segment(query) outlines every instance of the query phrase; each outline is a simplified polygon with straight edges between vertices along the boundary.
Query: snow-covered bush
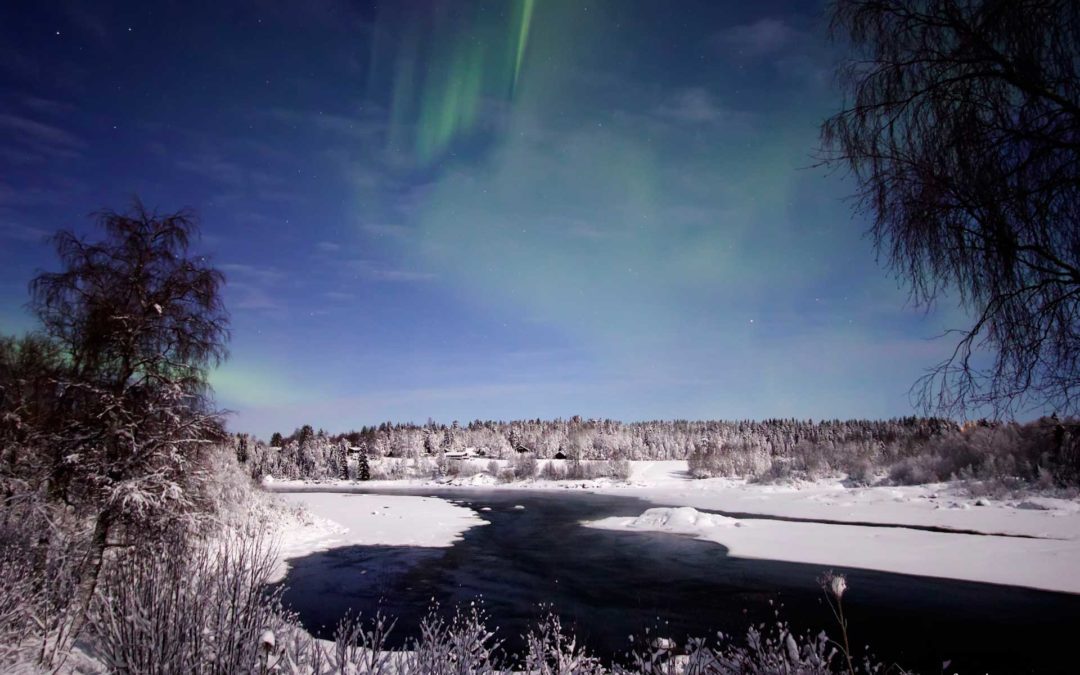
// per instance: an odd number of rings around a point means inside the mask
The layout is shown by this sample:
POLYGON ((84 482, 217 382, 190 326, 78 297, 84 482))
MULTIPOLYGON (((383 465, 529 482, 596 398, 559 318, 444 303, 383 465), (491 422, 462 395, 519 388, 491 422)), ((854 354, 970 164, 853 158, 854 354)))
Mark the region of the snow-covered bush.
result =
POLYGON ((608 476, 620 480, 627 481, 631 476, 631 466, 629 460, 622 458, 607 462, 609 469, 608 476))
POLYGON ((876 464, 868 458, 859 458, 851 461, 848 465, 846 472, 848 481, 853 485, 858 486, 867 486, 873 484, 877 476, 876 464))
POLYGON ((690 456, 688 460, 688 468, 692 476, 699 478, 720 476, 746 478, 758 478, 766 474, 773 466, 773 459, 765 449, 759 446, 744 442, 721 445, 706 441, 700 444, 690 456))
POLYGON ((889 469, 889 479, 896 484, 914 484, 961 479, 972 489, 988 493, 1007 494, 1028 487, 1049 488, 1075 486, 1080 468, 1080 434, 1074 424, 1064 424, 1052 418, 1044 418, 1027 424, 976 424, 929 441, 917 452, 896 461, 889 469))
POLYGON ((526 650, 524 664, 526 673, 538 675, 600 675, 606 672, 599 658, 591 656, 583 646, 579 645, 576 637, 570 632, 564 629, 558 615, 550 610, 526 636, 526 650))
POLYGON ((542 467, 539 472, 540 479, 556 481, 567 479, 568 471, 564 462, 548 461, 542 467))
POLYGON ((187 672, 250 672, 262 657, 262 637, 267 630, 280 636, 289 632, 292 618, 282 609, 279 601, 280 591, 266 589, 276 559, 272 551, 259 537, 221 538, 210 544, 176 537, 135 548, 110 563, 104 575, 90 615, 90 631, 101 659, 112 672, 187 672))
MULTIPOLYGON (((33 632, 33 623, 30 609, 34 603, 34 569, 21 555, 7 546, 6 542, 0 541, 0 566, 5 571, 0 577, 0 666, 10 665, 17 660, 20 648, 33 632)), ((0 532, 0 538, 7 533, 0 532)))
POLYGON ((525 452, 527 453, 517 453, 511 460, 510 464, 516 477, 520 480, 527 480, 535 477, 539 471, 539 463, 534 454, 525 452))
POLYGON ((455 460, 447 460, 445 470, 446 475, 462 478, 467 478, 484 472, 483 468, 478 464, 472 461, 465 459, 459 459, 455 460))
POLYGON ((64 514, 60 512, 47 513, 47 505, 32 495, 23 494, 9 500, 0 511, 0 670, 8 671, 33 670, 32 663, 48 666, 70 645, 71 600, 78 582, 79 565, 85 557, 87 547, 76 537, 70 536, 64 514))
MULTIPOLYGON (((369 461, 369 474, 371 480, 399 480, 408 478, 415 475, 430 475, 430 469, 412 468, 407 459, 393 459, 386 458, 369 461)), ((352 476, 356 480, 356 473, 352 476)))
POLYGON ((474 602, 467 608, 458 607, 452 619, 448 621, 440 616, 437 605, 433 605, 428 614, 421 622, 419 638, 410 644, 402 664, 401 672, 437 675, 479 675, 502 672, 498 652, 501 642, 495 638, 495 632, 488 627, 486 614, 481 606, 474 602))
POLYGON ((624 459, 614 460, 583 460, 573 459, 561 466, 551 461, 544 469, 544 477, 549 478, 548 468, 552 467, 550 474, 554 480, 594 480, 600 478, 614 478, 624 480, 628 479, 630 475, 630 466, 629 461, 624 459))

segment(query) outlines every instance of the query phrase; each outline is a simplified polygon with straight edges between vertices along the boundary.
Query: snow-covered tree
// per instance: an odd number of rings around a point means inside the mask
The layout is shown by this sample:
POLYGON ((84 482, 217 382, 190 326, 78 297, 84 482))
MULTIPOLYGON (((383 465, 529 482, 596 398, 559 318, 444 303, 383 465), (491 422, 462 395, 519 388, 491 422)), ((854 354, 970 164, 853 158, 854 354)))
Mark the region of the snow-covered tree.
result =
POLYGON ((93 521, 93 534, 77 599, 82 612, 89 606, 106 551, 122 535, 137 532, 142 536, 184 522, 184 516, 198 511, 200 482, 207 476, 197 469, 211 440, 223 438, 220 416, 212 407, 207 370, 225 357, 229 327, 220 292, 225 278, 202 257, 189 254, 189 240, 198 233, 195 220, 188 211, 159 217, 136 202, 131 213, 101 212, 96 218, 106 237, 93 243, 65 230, 53 238, 63 270, 41 274, 32 281, 33 307, 47 336, 57 344, 67 359, 59 384, 58 413, 45 435, 51 459, 49 485, 52 495, 93 521))

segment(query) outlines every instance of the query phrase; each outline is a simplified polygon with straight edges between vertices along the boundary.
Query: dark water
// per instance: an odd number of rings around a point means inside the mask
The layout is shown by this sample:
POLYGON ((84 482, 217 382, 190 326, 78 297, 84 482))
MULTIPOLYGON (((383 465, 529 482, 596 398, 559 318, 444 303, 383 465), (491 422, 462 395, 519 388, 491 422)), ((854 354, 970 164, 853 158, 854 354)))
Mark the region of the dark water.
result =
MULTIPOLYGON (((417 491, 393 493, 438 496, 474 509, 489 525, 471 528, 449 549, 420 549, 405 547, 358 546, 335 549, 292 560, 283 600, 298 612, 305 627, 323 637, 331 637, 335 623, 348 612, 370 614, 378 608, 399 619, 391 642, 397 647, 411 637, 433 599, 446 608, 480 597, 508 650, 514 651, 543 604, 552 605, 594 652, 606 657, 621 656, 629 646, 628 636, 649 627, 682 642, 688 636, 713 637, 717 631, 742 637, 751 622, 774 621, 776 611, 799 632, 824 629, 837 638, 834 621, 816 581, 824 571, 821 566, 735 558, 722 545, 669 534, 607 531, 582 527, 578 522, 611 516, 637 516, 652 505, 637 499, 568 492, 417 491)), ((1080 596, 993 585, 839 568, 849 578, 845 604, 854 652, 862 654, 867 643, 881 661, 926 673, 940 673, 942 661, 952 660, 949 672, 1080 672, 1074 654, 1080 653, 1080 596)))

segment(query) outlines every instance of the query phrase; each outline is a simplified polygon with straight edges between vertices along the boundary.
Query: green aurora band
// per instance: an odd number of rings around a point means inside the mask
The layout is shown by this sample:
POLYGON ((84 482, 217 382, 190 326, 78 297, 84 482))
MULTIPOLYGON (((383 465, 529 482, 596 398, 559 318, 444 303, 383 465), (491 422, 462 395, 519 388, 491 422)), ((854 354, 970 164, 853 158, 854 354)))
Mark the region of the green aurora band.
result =
POLYGON ((525 60, 536 0, 491 0, 482 2, 440 2, 431 7, 389 10, 380 23, 390 49, 376 48, 375 64, 392 63, 389 71, 391 94, 391 144, 395 149, 408 152, 419 165, 431 164, 441 158, 456 140, 475 131, 485 102, 507 102, 513 99, 525 60))
MULTIPOLYGON (((357 192, 360 221, 399 223, 408 237, 377 243, 395 250, 405 266, 429 271, 457 297, 511 320, 555 330, 572 346, 596 353, 613 372, 694 380, 707 371, 714 377, 753 366, 764 390, 779 398, 788 365, 773 362, 776 352, 809 364, 817 334, 861 345, 880 337, 859 322, 826 326, 826 303, 872 302, 894 307, 904 303, 893 282, 877 272, 864 242, 852 236, 843 187, 810 170, 819 122, 835 101, 827 83, 767 62, 746 63, 707 44, 716 29, 701 25, 691 36, 663 2, 652 5, 605 0, 582 3, 556 0, 495 2, 438 3, 425 14, 387 19, 399 37, 387 81, 392 114, 388 138, 402 171, 423 183, 407 213, 379 212, 380 185, 368 186, 357 192), (687 50, 713 50, 700 67, 672 70, 657 57, 674 42, 687 50), (741 73, 744 66, 796 84, 758 89, 741 73), (869 271, 861 288, 834 290, 855 266, 869 271), (854 262, 846 267, 833 264, 844 256, 854 262), (819 289, 822 305, 811 304, 819 289)), ((834 367, 858 370, 860 361, 853 358, 834 367)))

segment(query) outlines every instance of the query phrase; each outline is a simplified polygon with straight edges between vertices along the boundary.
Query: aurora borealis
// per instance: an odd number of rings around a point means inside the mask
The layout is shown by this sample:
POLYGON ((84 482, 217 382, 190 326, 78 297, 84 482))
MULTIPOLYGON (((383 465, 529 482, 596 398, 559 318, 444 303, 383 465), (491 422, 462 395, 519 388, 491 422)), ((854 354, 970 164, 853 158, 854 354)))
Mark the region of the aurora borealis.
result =
POLYGON ((163 211, 192 206, 203 219, 203 248, 226 274, 234 328, 231 360, 214 378, 220 404, 236 412, 232 425, 264 436, 308 423, 337 431, 388 420, 566 417, 660 418, 883 417, 912 414, 907 387, 950 346, 930 339, 958 321, 941 311, 927 315, 906 305, 905 292, 875 262, 864 219, 850 214, 850 182, 814 167, 818 125, 839 103, 830 77, 834 58, 817 3, 620 0, 426 0, 380 3, 311 0, 307 3, 78 3, 0 8, 0 319, 3 333, 28 329, 26 285, 36 270, 56 267, 44 236, 61 226, 87 231, 87 214, 102 207, 122 208, 134 193, 163 211))

